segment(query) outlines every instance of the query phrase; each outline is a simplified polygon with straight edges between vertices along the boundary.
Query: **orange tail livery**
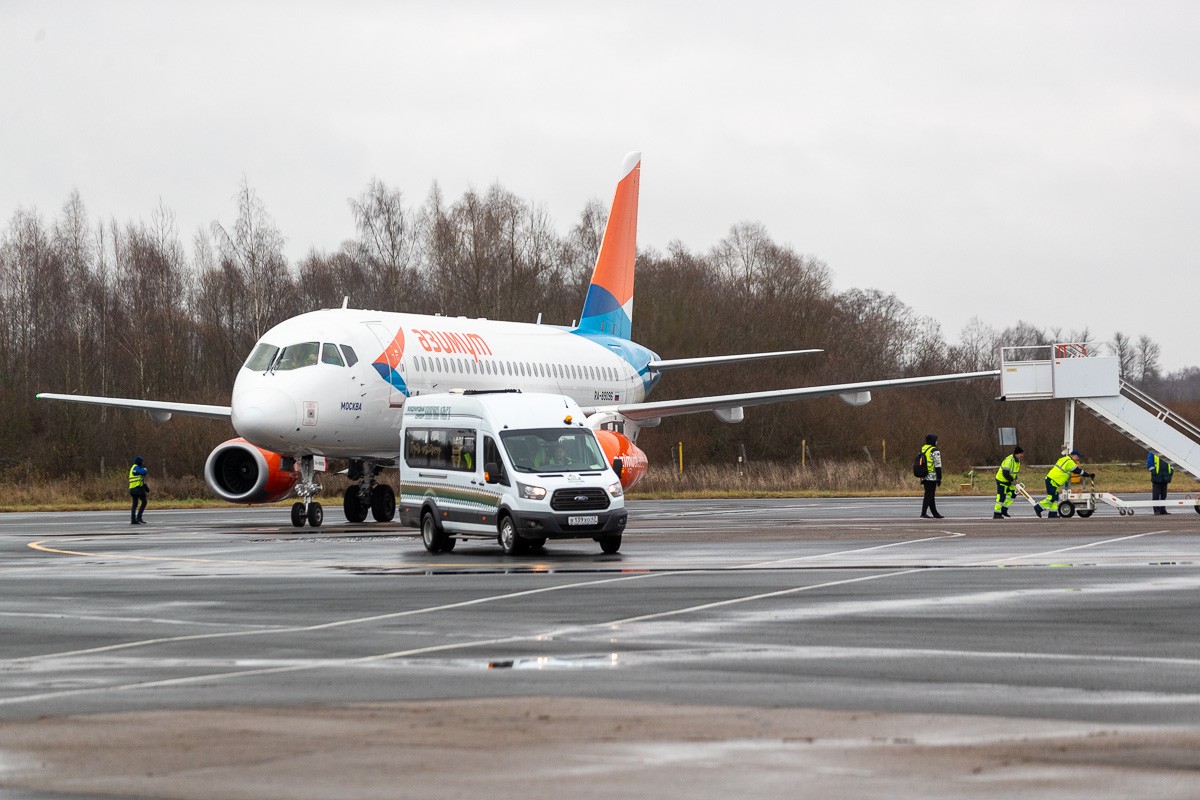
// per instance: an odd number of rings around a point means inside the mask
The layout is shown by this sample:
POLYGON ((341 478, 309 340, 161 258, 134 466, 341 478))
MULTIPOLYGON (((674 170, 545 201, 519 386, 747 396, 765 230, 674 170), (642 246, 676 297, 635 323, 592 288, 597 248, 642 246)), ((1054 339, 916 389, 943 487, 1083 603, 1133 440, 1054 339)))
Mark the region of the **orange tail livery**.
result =
POLYGON ((622 169, 622 177, 617 186, 591 282, 585 300, 578 331, 584 333, 603 333, 629 340, 631 333, 641 153, 633 152, 626 156, 622 169))

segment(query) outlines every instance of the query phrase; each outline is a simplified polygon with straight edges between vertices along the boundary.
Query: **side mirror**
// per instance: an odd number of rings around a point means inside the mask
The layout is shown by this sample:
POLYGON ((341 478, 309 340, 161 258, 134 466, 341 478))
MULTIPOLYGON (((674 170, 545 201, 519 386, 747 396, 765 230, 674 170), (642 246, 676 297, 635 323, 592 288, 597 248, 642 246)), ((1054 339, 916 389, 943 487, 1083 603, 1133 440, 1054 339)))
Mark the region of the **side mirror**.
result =
POLYGON ((484 477, 485 483, 492 484, 499 483, 499 479, 500 469, 498 464, 494 462, 487 462, 484 467, 484 477))
POLYGON ((623 469, 623 460, 619 457, 614 457, 612 464, 612 468, 614 472, 619 479, 622 475, 623 469))

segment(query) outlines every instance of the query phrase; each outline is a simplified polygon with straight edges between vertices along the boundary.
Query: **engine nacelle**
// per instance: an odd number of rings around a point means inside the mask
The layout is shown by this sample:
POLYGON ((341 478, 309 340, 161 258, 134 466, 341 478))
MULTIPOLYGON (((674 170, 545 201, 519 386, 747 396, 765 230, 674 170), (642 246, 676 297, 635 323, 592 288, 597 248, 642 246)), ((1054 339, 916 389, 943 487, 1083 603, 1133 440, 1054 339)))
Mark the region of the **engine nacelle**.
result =
POLYGON ((228 502, 249 504, 270 503, 285 498, 292 490, 298 478, 298 474, 290 465, 284 470, 284 457, 279 454, 256 447, 242 438, 235 438, 218 445, 210 454, 206 462, 204 472, 206 483, 215 494, 228 502))
POLYGON ((620 479, 623 489, 628 490, 639 480, 643 477, 648 467, 648 459, 644 452, 625 436, 619 432, 601 429, 595 432, 602 449, 610 465, 615 458, 621 458, 623 467, 620 479))

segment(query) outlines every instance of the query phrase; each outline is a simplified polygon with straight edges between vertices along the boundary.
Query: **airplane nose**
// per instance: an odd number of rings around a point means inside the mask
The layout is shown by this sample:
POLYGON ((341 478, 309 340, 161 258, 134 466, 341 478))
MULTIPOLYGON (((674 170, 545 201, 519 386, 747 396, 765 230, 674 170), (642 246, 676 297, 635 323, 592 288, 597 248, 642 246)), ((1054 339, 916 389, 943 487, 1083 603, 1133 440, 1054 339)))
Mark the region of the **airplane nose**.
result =
POLYGON ((291 397, 276 389, 257 387, 241 392, 233 397, 231 409, 231 421, 238 434, 251 442, 268 448, 287 439, 299 425, 297 405, 291 397))

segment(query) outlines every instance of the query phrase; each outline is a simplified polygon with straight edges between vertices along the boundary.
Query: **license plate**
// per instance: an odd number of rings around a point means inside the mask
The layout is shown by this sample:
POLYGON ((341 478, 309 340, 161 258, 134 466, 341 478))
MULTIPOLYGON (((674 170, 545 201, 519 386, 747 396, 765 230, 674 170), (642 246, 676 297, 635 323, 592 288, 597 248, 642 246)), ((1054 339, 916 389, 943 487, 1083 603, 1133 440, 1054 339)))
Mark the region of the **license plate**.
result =
POLYGON ((594 525, 598 524, 598 515, 573 515, 568 517, 567 522, 569 526, 579 526, 594 525))

